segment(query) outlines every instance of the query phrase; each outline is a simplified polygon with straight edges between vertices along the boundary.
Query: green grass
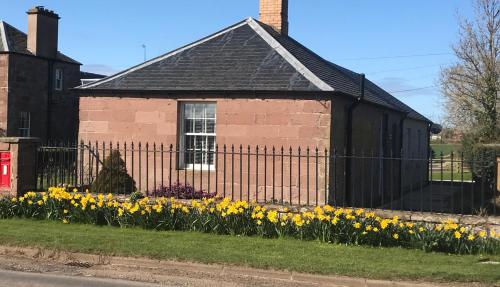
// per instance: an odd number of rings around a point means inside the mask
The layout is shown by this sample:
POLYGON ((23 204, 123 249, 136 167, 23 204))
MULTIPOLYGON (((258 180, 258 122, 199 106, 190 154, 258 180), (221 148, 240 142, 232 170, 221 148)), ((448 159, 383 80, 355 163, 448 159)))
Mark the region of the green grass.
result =
MULTIPOLYGON (((441 171, 433 171, 432 176, 432 180, 438 181, 443 180, 451 180, 451 177, 452 173, 449 169, 448 171, 444 170, 442 174, 442 179, 441 176, 441 171)), ((472 179, 472 175, 470 171, 464 171, 463 175, 463 179, 466 181, 470 181, 472 179)), ((461 181, 461 173, 457 171, 453 171, 453 180, 458 182, 461 181)))
POLYGON ((444 157, 445 156, 450 155, 452 151, 457 155, 455 156, 459 156, 459 152, 461 151, 461 145, 459 144, 431 144, 431 149, 434 151, 436 158, 439 158, 442 151, 444 157))
POLYGON ((15 220, 0 220, 0 244, 18 246, 31 246, 68 251, 99 254, 183 260, 207 263, 217 263, 249 266, 259 268, 283 269, 300 272, 342 275, 382 279, 415 279, 435 281, 453 281, 495 283, 500 283, 500 269, 498 265, 478 264, 483 260, 500 261, 500 255, 478 256, 465 256, 429 253, 418 250, 410 250, 399 248, 376 248, 307 242, 291 239, 267 239, 251 237, 222 236, 191 232, 161 232, 138 229, 125 229, 74 224, 68 225, 56 222, 13 219, 15 220))

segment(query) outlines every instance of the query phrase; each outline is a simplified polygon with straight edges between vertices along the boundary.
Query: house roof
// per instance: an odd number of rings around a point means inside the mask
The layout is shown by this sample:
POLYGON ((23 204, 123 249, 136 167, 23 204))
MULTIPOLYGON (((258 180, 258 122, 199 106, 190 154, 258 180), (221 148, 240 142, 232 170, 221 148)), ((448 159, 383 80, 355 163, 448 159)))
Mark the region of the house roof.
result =
MULTIPOLYGON (((0 20, 0 52, 10 52, 23 54, 35 56, 27 48, 27 34, 17 29, 9 24, 5 22, 0 20)), ((57 51, 57 60, 76 64, 80 64, 79 62, 57 51)))
POLYGON ((90 72, 80 71, 80 79, 101 79, 106 77, 105 75, 93 73, 90 72))
MULTIPOLYGON (((305 91, 311 92, 336 91, 356 97, 360 94, 360 74, 354 72, 325 60, 290 37, 276 32, 271 27, 251 18, 243 21, 193 43, 98 81, 78 87, 81 91, 89 90, 130 91, 144 90, 149 91, 305 91)), ((409 117, 430 122, 430 121, 367 79, 365 86, 365 99, 370 102, 407 113, 409 117)))

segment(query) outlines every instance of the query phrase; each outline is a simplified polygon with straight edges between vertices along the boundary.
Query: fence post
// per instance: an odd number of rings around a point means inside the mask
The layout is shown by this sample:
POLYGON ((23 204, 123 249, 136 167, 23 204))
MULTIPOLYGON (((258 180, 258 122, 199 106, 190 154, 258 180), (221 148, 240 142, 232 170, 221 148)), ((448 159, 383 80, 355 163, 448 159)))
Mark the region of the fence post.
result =
MULTIPOLYGON (((496 185, 497 193, 500 193, 500 155, 496 157, 496 185)), ((499 194, 495 195, 498 196, 498 195, 499 194)))

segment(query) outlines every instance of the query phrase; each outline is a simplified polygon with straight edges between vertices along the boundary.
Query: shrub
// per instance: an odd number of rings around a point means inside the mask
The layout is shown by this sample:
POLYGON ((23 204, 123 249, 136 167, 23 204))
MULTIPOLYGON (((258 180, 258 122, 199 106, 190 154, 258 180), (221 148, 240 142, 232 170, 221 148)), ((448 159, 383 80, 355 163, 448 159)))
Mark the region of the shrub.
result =
POLYGON ((94 182, 92 183, 91 190, 94 193, 113 193, 130 194, 136 191, 135 181, 127 172, 126 168, 125 163, 122 159, 119 151, 115 150, 103 161, 102 170, 98 174, 94 182))
POLYGON ((160 186, 153 192, 153 196, 158 197, 166 197, 168 198, 173 197, 179 199, 193 199, 214 198, 216 195, 216 193, 209 193, 202 190, 197 190, 192 186, 188 184, 186 185, 177 182, 176 184, 169 186, 160 186))
POLYGON ((494 186, 496 174, 495 175, 496 167, 496 157, 500 155, 500 144, 477 144, 472 147, 471 160, 471 166, 473 169, 473 175, 476 180, 480 182, 484 181, 484 184, 490 189, 496 188, 494 186))

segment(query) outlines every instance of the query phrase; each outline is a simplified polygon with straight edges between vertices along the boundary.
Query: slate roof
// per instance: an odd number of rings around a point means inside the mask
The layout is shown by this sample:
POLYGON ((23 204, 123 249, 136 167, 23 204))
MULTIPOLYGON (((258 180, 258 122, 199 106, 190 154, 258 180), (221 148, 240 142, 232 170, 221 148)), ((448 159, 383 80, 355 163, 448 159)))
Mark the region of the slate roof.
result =
MULTIPOLYGON (((0 52, 11 52, 25 54, 30 55, 34 55, 29 51, 27 49, 27 34, 17 29, 9 24, 5 22, 0 20, 0 52)), ((57 60, 71 63, 80 64, 79 62, 57 51, 57 60)))
MULTIPOLYGON (((271 27, 251 18, 245 20, 198 41, 98 81, 78 87, 80 91, 105 90, 136 91, 140 90, 151 91, 310 91, 337 91, 356 97, 360 95, 359 74, 325 60, 289 36, 278 34, 271 27)), ((365 99, 370 102, 408 113, 409 117, 425 121, 430 121, 367 79, 365 86, 365 99)))
POLYGON ((88 72, 80 71, 80 79, 101 79, 106 77, 105 75, 99 74, 88 72))

